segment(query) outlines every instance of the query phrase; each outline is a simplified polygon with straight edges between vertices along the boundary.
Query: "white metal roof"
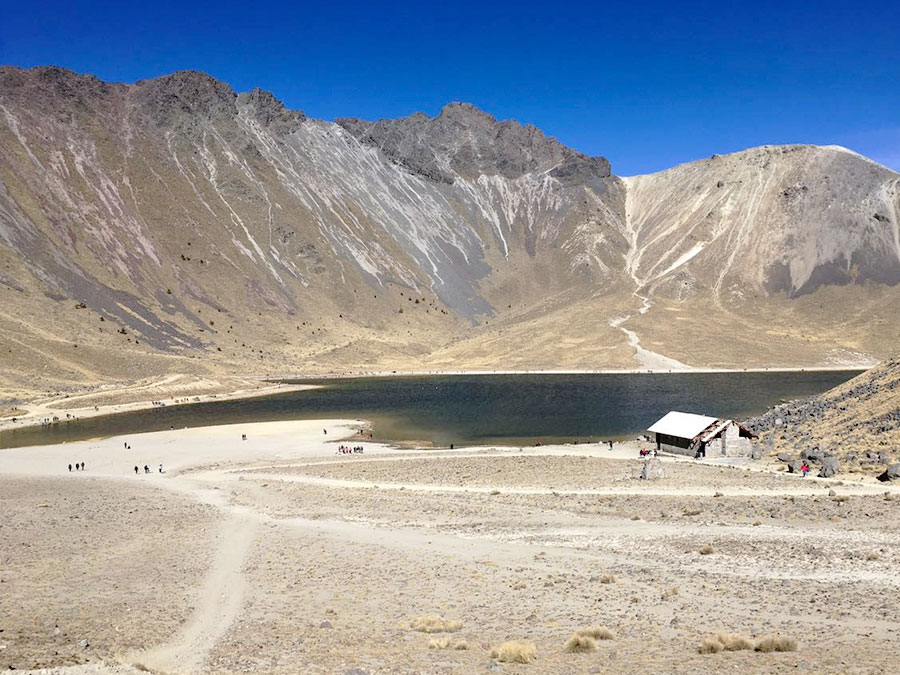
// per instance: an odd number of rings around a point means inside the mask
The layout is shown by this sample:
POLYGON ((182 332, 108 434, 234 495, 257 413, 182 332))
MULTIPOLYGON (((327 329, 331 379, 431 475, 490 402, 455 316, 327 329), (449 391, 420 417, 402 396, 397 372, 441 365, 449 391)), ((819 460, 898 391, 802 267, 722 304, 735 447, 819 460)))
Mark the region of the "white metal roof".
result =
POLYGON ((690 413, 671 411, 647 429, 654 433, 660 433, 686 439, 692 439, 718 420, 718 418, 690 413))

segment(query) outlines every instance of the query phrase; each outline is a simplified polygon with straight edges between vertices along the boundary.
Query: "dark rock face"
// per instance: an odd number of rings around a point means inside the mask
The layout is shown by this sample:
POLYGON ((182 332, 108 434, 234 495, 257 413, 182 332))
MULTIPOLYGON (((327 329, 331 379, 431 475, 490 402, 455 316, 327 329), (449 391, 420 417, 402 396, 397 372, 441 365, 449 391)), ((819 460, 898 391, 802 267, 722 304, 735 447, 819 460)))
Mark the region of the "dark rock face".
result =
POLYGON ((884 472, 877 477, 879 481, 886 482, 892 481, 900 479, 900 463, 895 463, 888 466, 884 472))
POLYGON ((353 118, 337 119, 338 123, 362 143, 378 147, 387 158, 413 172, 437 182, 452 183, 457 176, 472 178, 482 175, 498 175, 513 179, 531 172, 546 171, 567 186, 607 178, 611 175, 609 163, 605 158, 586 156, 562 145, 533 126, 511 121, 501 122, 470 104, 452 103, 445 107, 437 117, 431 118, 422 113, 399 119, 368 122, 353 118))
POLYGON ((150 80, 136 82, 134 97, 151 121, 159 126, 174 127, 184 131, 201 129, 204 122, 224 121, 233 118, 236 112, 235 105, 236 95, 229 85, 198 71, 179 71, 172 74, 150 80))
POLYGON ((298 110, 289 110, 285 108, 284 104, 269 92, 257 88, 248 93, 242 93, 237 96, 238 103, 247 106, 257 121, 280 135, 288 134, 295 130, 306 118, 305 114, 298 110))

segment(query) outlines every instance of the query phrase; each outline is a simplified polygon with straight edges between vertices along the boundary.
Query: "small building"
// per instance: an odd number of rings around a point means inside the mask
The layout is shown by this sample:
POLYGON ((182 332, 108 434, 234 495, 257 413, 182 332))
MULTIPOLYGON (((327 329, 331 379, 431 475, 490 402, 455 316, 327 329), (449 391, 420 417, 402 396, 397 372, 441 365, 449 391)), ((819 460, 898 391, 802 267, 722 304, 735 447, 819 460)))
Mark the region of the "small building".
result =
POLYGON ((675 411, 671 411, 651 426, 647 431, 654 433, 658 450, 697 457, 742 456, 750 456, 752 452, 752 439, 758 438, 755 434, 734 420, 675 411))

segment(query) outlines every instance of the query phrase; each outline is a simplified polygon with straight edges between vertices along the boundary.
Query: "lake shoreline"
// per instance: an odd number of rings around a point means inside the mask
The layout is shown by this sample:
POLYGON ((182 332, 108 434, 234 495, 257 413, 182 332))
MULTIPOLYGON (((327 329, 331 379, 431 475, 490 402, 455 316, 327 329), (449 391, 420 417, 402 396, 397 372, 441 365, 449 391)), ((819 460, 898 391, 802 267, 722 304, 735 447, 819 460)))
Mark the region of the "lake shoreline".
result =
POLYGON ((91 407, 63 407, 67 402, 84 406, 84 396, 59 399, 30 408, 24 416, 0 423, 4 447, 67 442, 119 433, 135 434, 167 428, 227 425, 257 420, 330 418, 340 414, 368 420, 367 426, 385 443, 470 446, 485 442, 498 445, 532 445, 550 442, 590 442, 634 438, 657 417, 672 409, 686 409, 738 419, 744 414, 757 414, 782 401, 807 396, 835 385, 831 382, 810 387, 810 382, 833 372, 846 373, 849 380, 857 370, 822 370, 675 372, 669 373, 560 371, 488 373, 483 371, 434 374, 395 373, 389 376, 347 375, 294 380, 268 379, 268 386, 246 387, 229 393, 210 393, 187 397, 173 396, 162 400, 121 402, 91 407), (622 405, 612 423, 607 416, 601 426, 584 420, 602 415, 611 395, 622 405), (531 412, 524 419, 514 404, 512 411, 493 407, 487 421, 482 409, 484 400, 496 400, 502 404, 517 403, 531 412), (749 405, 735 405, 729 374, 746 379, 750 394, 736 397, 749 405), (301 401, 291 393, 324 387, 329 392, 301 401), (441 414, 458 413, 453 423, 434 422, 436 404, 441 414), (546 414, 557 418, 556 422, 533 424, 530 420, 546 414), (651 392, 668 392, 663 411, 651 392), (510 426, 510 415, 520 415, 516 426, 510 426), (633 393, 647 388, 649 399, 633 393), (654 379, 630 380, 637 373, 654 379), (722 394, 718 398, 707 393, 715 388, 722 394), (156 408, 161 414, 140 417, 156 408), (533 397, 549 398, 538 406, 533 397))
POLYGON ((857 364, 809 367, 719 368, 698 368, 658 370, 638 369, 539 369, 517 370, 441 370, 389 371, 353 371, 322 374, 307 374, 301 373, 278 375, 268 375, 259 377, 260 381, 271 382, 313 381, 320 380, 376 378, 393 378, 435 376, 525 375, 679 375, 702 374, 781 373, 858 371, 863 372, 877 364, 857 364))

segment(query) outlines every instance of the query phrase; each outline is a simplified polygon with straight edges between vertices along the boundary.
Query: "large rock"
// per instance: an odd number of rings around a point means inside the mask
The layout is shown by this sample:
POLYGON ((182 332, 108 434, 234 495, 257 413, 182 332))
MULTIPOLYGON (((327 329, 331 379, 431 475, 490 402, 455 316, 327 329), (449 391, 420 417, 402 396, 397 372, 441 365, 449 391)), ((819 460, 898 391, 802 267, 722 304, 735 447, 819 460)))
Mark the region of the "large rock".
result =
POLYGON ((817 477, 826 478, 830 478, 840 471, 840 463, 835 456, 830 455, 823 458, 821 469, 817 477))
POLYGON ((777 460, 784 462, 790 462, 796 459, 792 453, 781 452, 777 454, 777 460))
POLYGON ((803 460, 797 459, 793 459, 787 463, 788 473, 801 473, 801 468, 804 462, 803 460))
POLYGON ((661 461, 657 458, 652 458, 645 461, 642 470, 640 478, 643 480, 652 480, 664 478, 665 474, 661 461))
POLYGON ((877 477, 879 481, 886 482, 895 480, 900 479, 900 463, 894 463, 886 468, 884 472, 877 477))

